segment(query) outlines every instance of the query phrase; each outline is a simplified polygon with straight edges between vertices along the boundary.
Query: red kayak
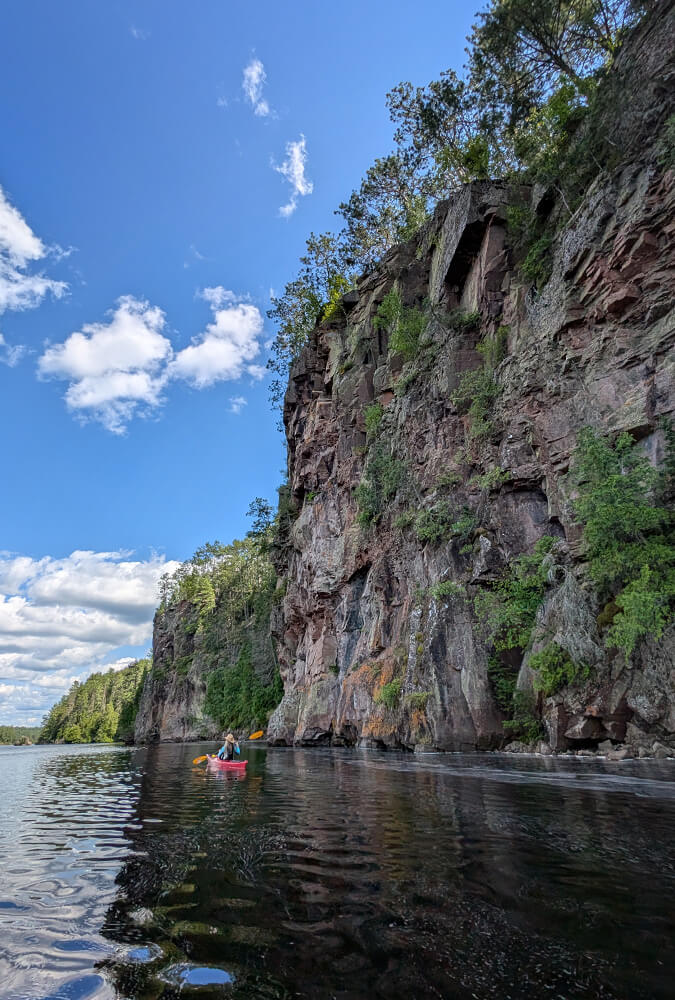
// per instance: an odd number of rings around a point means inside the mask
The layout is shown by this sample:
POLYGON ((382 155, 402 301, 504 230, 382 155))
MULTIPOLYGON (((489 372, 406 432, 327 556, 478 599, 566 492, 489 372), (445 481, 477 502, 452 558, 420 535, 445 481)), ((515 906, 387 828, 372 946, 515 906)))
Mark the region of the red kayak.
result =
POLYGON ((216 755, 209 755, 207 759, 209 764, 213 765, 221 769, 243 772, 248 764, 246 760, 241 761, 231 760, 231 761, 219 759, 216 755))

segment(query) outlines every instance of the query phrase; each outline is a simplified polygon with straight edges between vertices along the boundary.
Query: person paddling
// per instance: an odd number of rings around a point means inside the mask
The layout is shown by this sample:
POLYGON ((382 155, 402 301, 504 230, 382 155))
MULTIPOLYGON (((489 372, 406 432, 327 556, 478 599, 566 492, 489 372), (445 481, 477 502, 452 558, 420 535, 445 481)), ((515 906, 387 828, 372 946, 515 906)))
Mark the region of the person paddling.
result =
POLYGON ((232 733, 228 732, 223 745, 216 755, 221 760, 226 760, 230 761, 233 759, 235 751, 239 753, 239 744, 232 733))

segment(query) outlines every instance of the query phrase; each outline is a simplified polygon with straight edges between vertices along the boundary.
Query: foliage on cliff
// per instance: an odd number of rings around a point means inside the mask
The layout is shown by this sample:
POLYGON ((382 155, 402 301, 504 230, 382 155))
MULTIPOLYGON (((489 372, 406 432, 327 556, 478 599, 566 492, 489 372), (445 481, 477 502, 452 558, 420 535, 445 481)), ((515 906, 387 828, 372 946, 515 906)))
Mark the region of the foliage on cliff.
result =
POLYGON ((0 728, 0 745, 15 744, 24 744, 37 742, 41 731, 40 727, 29 727, 2 725, 0 728))
POLYGON ((194 638, 190 645, 192 652, 174 660, 172 664, 155 664, 153 675, 168 668, 186 675, 198 650, 201 664, 206 670, 207 691, 204 709, 222 728, 263 725, 283 694, 270 633, 270 619, 277 579, 269 556, 276 528, 272 521, 272 507, 258 497, 248 510, 254 524, 247 537, 228 544, 218 542, 206 543, 171 576, 165 576, 160 583, 160 617, 170 608, 180 607, 183 630, 194 638))
MULTIPOLYGON (((573 505, 583 528, 583 548, 591 578, 604 609, 598 619, 607 649, 621 649, 628 658, 645 638, 660 639, 675 613, 675 521, 672 508, 675 452, 672 428, 665 426, 667 452, 661 468, 652 467, 645 453, 629 434, 623 433, 613 440, 587 428, 580 432, 572 477, 579 493, 573 505)), ((545 536, 538 542, 532 555, 522 555, 512 561, 492 588, 479 591, 474 603, 477 616, 493 648, 489 670, 498 704, 511 717, 506 726, 523 734, 534 717, 533 703, 525 721, 515 688, 517 668, 500 654, 530 649, 537 614, 555 574, 554 539, 545 536)), ((589 665, 575 662, 557 642, 551 642, 529 657, 528 667, 535 672, 534 689, 548 696, 590 675, 589 665)))
POLYGON ((661 471, 651 467, 646 455, 629 434, 623 433, 613 443, 588 429, 580 433, 575 474, 580 488, 575 510, 584 527, 584 539, 590 574, 597 588, 600 600, 613 603, 611 623, 606 635, 606 645, 623 649, 627 657, 632 654, 638 642, 648 636, 659 639, 672 619, 675 608, 675 522, 672 505, 674 451, 672 430, 666 429, 668 453, 661 471))
POLYGON ((253 616, 258 598, 274 584, 274 571, 267 556, 256 539, 248 538, 227 544, 216 541, 206 543, 197 550, 191 559, 182 564, 172 575, 165 574, 160 581, 160 614, 169 606, 184 602, 189 603, 194 610, 193 630, 209 633, 213 630, 216 619, 220 628, 231 633, 239 629, 253 616))
POLYGON ((264 684, 254 669, 250 643, 245 643, 235 663, 219 667, 208 676, 205 710, 224 728, 246 728, 255 729, 266 724, 270 714, 280 701, 283 695, 283 687, 278 669, 274 671, 271 683, 264 684))
POLYGON ((45 718, 40 735, 40 742, 93 743, 109 743, 119 740, 125 740, 131 736, 145 678, 150 665, 148 659, 142 659, 117 672, 111 670, 106 673, 95 673, 82 683, 75 681, 70 690, 50 711, 45 718))
POLYGON ((497 652, 527 649, 538 611, 551 578, 554 561, 551 552, 555 539, 545 536, 537 542, 531 555, 523 554, 514 559, 492 589, 480 590, 474 601, 475 610, 485 629, 487 636, 497 652))
MULTIPOLYGON (((554 192, 561 205, 563 218, 569 217, 593 178, 620 154, 606 135, 606 106, 611 97, 600 87, 626 36, 648 8, 644 0, 493 0, 478 16, 469 39, 468 58, 463 77, 448 69, 424 88, 403 81, 386 96, 391 120, 395 127, 393 152, 376 160, 357 189, 337 208, 344 225, 336 232, 309 235, 298 274, 273 301, 269 316, 278 322, 269 367, 277 376, 271 384, 272 402, 281 402, 289 368, 316 322, 340 313, 342 292, 353 286, 357 275, 370 269, 392 246, 411 237, 427 219, 435 204, 468 181, 492 178, 542 182, 554 192)), ((540 256, 546 256, 552 242, 539 217, 527 215, 520 220, 520 240, 527 263, 523 276, 537 284, 543 283, 540 256)))

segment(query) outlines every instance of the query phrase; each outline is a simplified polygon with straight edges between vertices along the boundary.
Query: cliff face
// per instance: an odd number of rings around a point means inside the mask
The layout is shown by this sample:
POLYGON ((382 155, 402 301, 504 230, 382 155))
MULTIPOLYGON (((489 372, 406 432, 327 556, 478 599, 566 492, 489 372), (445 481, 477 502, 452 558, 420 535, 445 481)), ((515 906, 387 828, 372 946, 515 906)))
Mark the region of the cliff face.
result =
POLYGON ((157 612, 153 626, 153 668, 146 680, 136 718, 134 737, 136 743, 163 741, 175 741, 217 738, 219 726, 203 712, 206 689, 207 666, 200 654, 200 642, 188 625, 194 618, 194 609, 186 601, 163 612, 157 612))
POLYGON ((207 627, 200 625, 198 609, 190 601, 182 601, 156 612, 153 631, 153 666, 146 679, 136 718, 134 740, 138 743, 162 741, 178 742, 221 738, 224 725, 233 728, 234 722, 223 723, 209 714, 207 703, 207 688, 209 676, 220 667, 234 668, 243 649, 247 651, 254 672, 265 684, 270 682, 276 666, 269 630, 269 611, 258 616, 251 614, 233 627, 231 622, 223 623, 222 609, 217 604, 207 627))
MULTIPOLYGON (((591 668, 588 679, 538 703, 553 749, 627 739, 646 746, 675 735, 675 631, 641 645, 630 661, 604 647, 597 621, 599 610, 582 561, 581 532, 573 517, 570 463, 581 427, 630 432, 656 465, 664 456, 664 439, 658 424, 673 408, 675 177, 658 159, 663 123, 672 109, 673 7, 658 22, 645 26, 619 60, 613 79, 621 97, 612 131, 623 164, 597 178, 553 240, 551 277, 537 293, 519 276, 509 206, 530 205, 541 214, 563 211, 554 193, 482 182, 466 187, 439 208, 420 237, 394 250, 343 301, 344 317, 318 326, 291 372, 284 413, 289 452, 289 485, 299 512, 280 562, 287 590, 274 627, 286 695, 270 721, 269 737, 279 743, 337 743, 454 749, 502 745, 505 731, 488 672, 488 648, 474 614, 473 597, 545 534, 555 536, 555 572, 537 619, 534 648, 551 639, 591 668), (496 398, 490 400, 489 427, 477 437, 472 416, 451 401, 464 373, 484 364, 475 347, 482 341, 502 347, 506 354, 495 368, 496 398), (406 308, 426 305, 428 324, 419 354, 411 361, 391 350, 386 325, 373 320, 392 287, 406 308), (386 455, 382 507, 370 528, 358 523, 357 489, 379 456, 386 455), (449 540, 420 542, 410 525, 411 515, 443 508, 460 525, 449 540), (393 681, 401 682, 398 697, 386 697, 393 681), (431 590, 442 581, 445 595, 431 590)), ((532 690, 527 652, 519 662, 518 688, 532 690)))

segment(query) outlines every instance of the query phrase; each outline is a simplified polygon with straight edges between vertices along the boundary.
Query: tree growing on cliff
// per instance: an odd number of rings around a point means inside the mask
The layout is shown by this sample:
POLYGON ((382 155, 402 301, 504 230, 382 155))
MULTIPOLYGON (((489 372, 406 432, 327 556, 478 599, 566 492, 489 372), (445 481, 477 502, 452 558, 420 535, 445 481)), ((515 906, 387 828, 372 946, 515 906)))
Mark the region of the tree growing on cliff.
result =
POLYGON ((565 82, 571 82, 578 92, 588 98, 592 94, 598 72, 614 59, 627 31, 643 13, 645 5, 641 0, 492 0, 487 9, 480 13, 469 40, 469 72, 472 85, 483 106, 503 116, 510 127, 527 119, 533 108, 540 106, 565 82))
POLYGON ((613 61, 628 30, 645 11, 641 0, 495 0, 479 15, 470 37, 465 79, 448 69, 424 88, 402 82, 386 96, 392 121, 398 126, 395 135, 399 154, 418 171, 435 177, 432 187, 445 193, 464 182, 503 175, 526 168, 540 170, 543 161, 560 151, 581 120, 581 110, 593 95, 599 73, 613 61))
POLYGON ((252 521, 252 525, 247 533, 247 537, 255 539, 264 546, 268 539, 274 518, 274 508, 268 501, 260 497, 256 497, 250 504, 246 514, 252 521))
POLYGON ((270 385, 270 401, 275 405, 281 405, 286 388, 290 366, 298 354, 321 315, 335 306, 340 296, 349 286, 347 275, 348 267, 342 234, 337 235, 327 232, 317 235, 312 232, 306 242, 306 252, 300 259, 300 268, 296 277, 286 285, 281 295, 272 297, 268 317, 277 322, 277 332, 271 347, 271 354, 266 366, 275 376, 270 385))
POLYGON ((443 197, 462 183, 503 173, 505 167, 503 149, 475 92, 467 81, 460 79, 453 70, 447 70, 425 87, 415 87, 409 82, 401 82, 388 93, 386 98, 391 120, 396 126, 395 138, 398 155, 420 179, 417 183, 430 199, 443 197))
POLYGON ((420 169, 419 161, 397 152, 376 160, 368 170, 359 188, 353 192, 347 202, 341 203, 338 210, 345 224, 341 234, 347 257, 361 272, 370 269, 391 246, 412 236, 427 217, 430 201, 437 193, 432 175, 420 169))
POLYGON ((601 600, 612 602, 611 624, 606 636, 607 645, 622 648, 629 657, 640 641, 649 636, 659 639, 672 620, 675 607, 675 519, 667 497, 673 461, 672 439, 667 435, 669 453, 661 473, 650 465, 646 454, 627 433, 622 433, 613 443, 588 428, 580 433, 575 458, 574 477, 580 491, 574 507, 584 527, 584 539, 591 577, 596 585, 601 600))
MULTIPOLYGON (((353 276, 371 268, 393 245, 413 235, 439 200, 467 181, 494 178, 539 180, 554 187, 570 215, 612 148, 603 135, 602 114, 593 114, 597 81, 616 56, 626 34, 647 9, 646 0, 492 0, 473 26, 463 78, 450 68, 423 88, 403 81, 386 96, 394 129, 395 150, 374 162, 359 185, 337 209, 344 223, 340 232, 309 236, 298 274, 272 302, 268 315, 278 323, 268 368, 276 375, 270 386, 270 401, 277 406, 283 400, 289 369, 317 321, 327 319, 339 312, 341 295, 351 286, 353 276), (578 139, 583 121, 601 125, 587 129, 582 142, 578 139)), ((540 256, 548 255, 551 235, 536 233, 540 256)))

